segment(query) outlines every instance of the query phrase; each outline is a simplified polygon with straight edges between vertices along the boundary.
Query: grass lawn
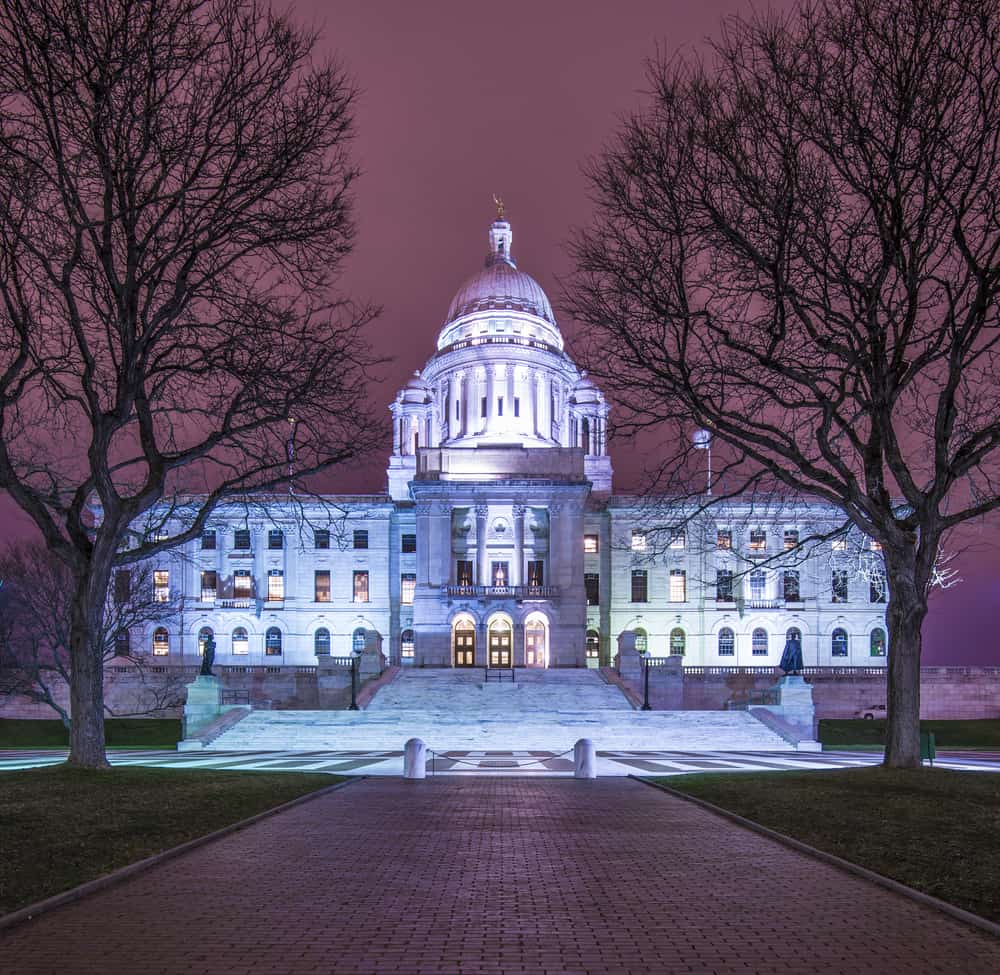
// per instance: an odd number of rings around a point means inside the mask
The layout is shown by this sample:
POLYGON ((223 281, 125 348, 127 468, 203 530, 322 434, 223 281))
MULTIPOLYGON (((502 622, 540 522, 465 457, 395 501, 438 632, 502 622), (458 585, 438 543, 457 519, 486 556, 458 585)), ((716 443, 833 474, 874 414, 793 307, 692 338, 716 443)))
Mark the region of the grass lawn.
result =
POLYGON ((60 766, 0 773, 0 835, 4 852, 0 859, 0 915, 9 912, 312 791, 337 783, 341 777, 317 774, 123 768, 100 771, 88 771, 60 766))
POLYGON ((663 784, 685 792, 999 923, 1000 918, 1000 774, 930 769, 904 771, 875 768, 794 772, 699 774, 658 779, 663 784))
MULTIPOLYGON (((174 748, 181 737, 181 723, 179 719, 123 718, 106 718, 105 723, 106 745, 124 747, 174 748)), ((0 748, 68 748, 68 733, 60 720, 10 719, 0 719, 0 748)))
MULTIPOLYGON (((930 720, 920 722, 921 730, 934 733, 936 748, 967 748, 1000 749, 1000 720, 994 719, 978 720, 930 720)), ((866 720, 862 719, 820 719, 818 735, 825 749, 836 749, 841 747, 864 746, 883 747, 885 739, 885 719, 866 720)))

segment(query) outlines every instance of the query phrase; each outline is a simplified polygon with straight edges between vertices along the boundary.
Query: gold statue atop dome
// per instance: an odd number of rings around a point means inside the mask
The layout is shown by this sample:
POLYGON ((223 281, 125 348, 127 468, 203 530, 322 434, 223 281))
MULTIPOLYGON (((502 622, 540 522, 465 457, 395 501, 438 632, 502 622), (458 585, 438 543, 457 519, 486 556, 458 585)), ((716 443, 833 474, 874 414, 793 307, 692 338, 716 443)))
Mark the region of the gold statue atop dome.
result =
POLYGON ((493 201, 497 210, 497 221, 504 221, 505 205, 501 197, 494 193, 493 196, 493 201))

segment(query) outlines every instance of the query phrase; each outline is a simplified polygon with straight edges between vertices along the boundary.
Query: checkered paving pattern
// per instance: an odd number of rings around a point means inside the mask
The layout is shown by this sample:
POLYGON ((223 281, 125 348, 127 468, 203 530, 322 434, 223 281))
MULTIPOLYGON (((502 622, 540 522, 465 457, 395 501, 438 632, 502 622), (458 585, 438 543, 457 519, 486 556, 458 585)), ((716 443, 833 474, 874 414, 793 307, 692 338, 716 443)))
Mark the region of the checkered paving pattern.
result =
POLYGON ((202 975, 255 973, 365 975, 623 975, 627 973, 787 973, 825 975, 877 973, 993 975, 1000 970, 1000 939, 721 819, 693 805, 629 779, 438 777, 419 782, 373 777, 296 807, 0 935, 0 968, 19 975, 202 975))

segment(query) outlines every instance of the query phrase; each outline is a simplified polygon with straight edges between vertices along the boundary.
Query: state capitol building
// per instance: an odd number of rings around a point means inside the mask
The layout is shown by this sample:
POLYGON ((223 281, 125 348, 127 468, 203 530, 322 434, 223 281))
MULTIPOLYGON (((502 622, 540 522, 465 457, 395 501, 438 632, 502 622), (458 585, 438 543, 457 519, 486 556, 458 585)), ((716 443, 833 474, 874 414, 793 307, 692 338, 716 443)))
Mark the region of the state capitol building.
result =
POLYGON ((857 570, 846 541, 819 543, 806 553, 798 539, 839 525, 838 513, 818 503, 766 514, 732 500, 689 518, 682 502, 614 494, 607 445, 608 405, 602 393, 568 357, 550 302, 538 283, 515 264, 510 224, 501 216, 489 227, 486 263, 453 296, 431 358, 392 402, 393 445, 385 495, 269 499, 218 507, 203 538, 161 558, 154 568, 154 598, 176 600, 177 614, 144 634, 146 651, 175 663, 195 663, 204 640, 214 637, 218 664, 315 665, 317 655, 344 656, 375 641, 391 664, 418 666, 594 667, 611 662, 624 632, 654 657, 683 656, 684 666, 776 666, 790 631, 799 631, 806 666, 869 665, 885 662, 885 587, 857 570))

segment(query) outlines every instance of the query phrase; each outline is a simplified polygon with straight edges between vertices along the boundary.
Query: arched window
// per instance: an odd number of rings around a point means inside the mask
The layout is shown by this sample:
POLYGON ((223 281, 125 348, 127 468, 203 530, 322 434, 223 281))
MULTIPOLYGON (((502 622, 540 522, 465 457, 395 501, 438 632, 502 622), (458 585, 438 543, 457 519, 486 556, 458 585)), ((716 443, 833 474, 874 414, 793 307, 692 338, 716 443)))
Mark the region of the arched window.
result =
POLYGON ((232 653, 235 655, 247 655, 249 652, 249 644, 248 631, 242 627, 238 627, 233 630, 231 639, 232 643, 232 653))
POLYGON ((271 627, 266 631, 265 640, 265 655, 270 656, 277 656, 282 654, 282 635, 280 629, 276 627, 271 627))
POLYGON ((648 647, 648 637, 646 631, 641 628, 635 628, 633 631, 635 638, 635 647, 638 652, 645 653, 648 647))
POLYGON ((735 656, 735 640, 734 631, 728 627, 724 627, 719 631, 718 638, 718 652, 719 656, 735 656))
POLYGON ((794 639, 801 644, 802 640, 802 635, 800 629, 796 627, 790 627, 785 634, 786 641, 794 639))
POLYGON ((212 629, 206 626, 201 628, 198 634, 198 651, 199 655, 204 655, 205 646, 210 639, 214 639, 214 633, 212 629))
POLYGON ((768 651, 768 635, 766 630, 762 628, 755 628, 752 634, 752 655, 757 656, 767 655, 768 651))
POLYGON ((314 640, 314 650, 315 654, 329 654, 331 649, 331 640, 330 631, 326 628, 321 628, 315 631, 314 640))
POLYGON ((874 657, 886 656, 886 635, 884 629, 877 627, 870 633, 870 655, 874 657))
POLYGON ((415 642, 414 631, 410 629, 402 631, 401 638, 401 658, 404 660, 413 660, 415 656, 415 642))
POLYGON ((362 627, 358 627, 353 631, 352 638, 352 650, 355 652, 363 652, 366 644, 366 629, 362 627))
POLYGON ((159 627, 154 630, 152 638, 152 653, 158 656, 169 654, 169 637, 168 632, 164 627, 159 627))
POLYGON ((678 627, 673 629, 670 634, 669 643, 669 651, 671 656, 684 656, 686 641, 684 630, 678 627))
POLYGON ((833 631, 831 641, 832 655, 836 657, 844 657, 848 656, 848 639, 847 632, 842 628, 838 628, 833 631))
POLYGON ((582 421, 581 426, 581 445, 587 455, 592 453, 590 446, 590 424, 589 419, 585 417, 582 421))
POLYGON ((586 636, 586 656, 588 660, 598 660, 600 653, 600 636, 598 631, 594 630, 588 630, 586 636))

